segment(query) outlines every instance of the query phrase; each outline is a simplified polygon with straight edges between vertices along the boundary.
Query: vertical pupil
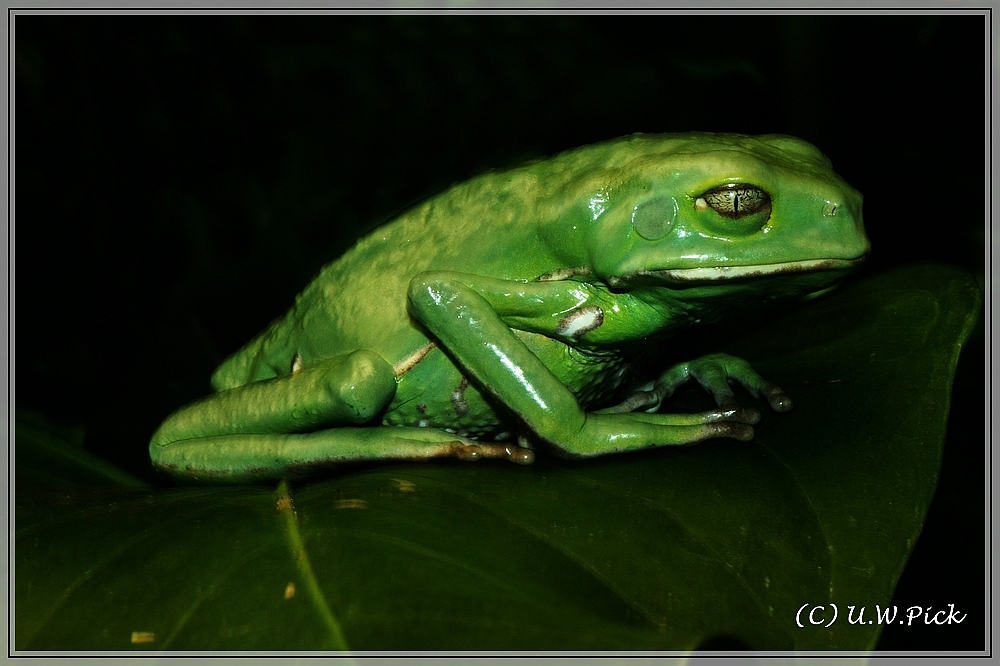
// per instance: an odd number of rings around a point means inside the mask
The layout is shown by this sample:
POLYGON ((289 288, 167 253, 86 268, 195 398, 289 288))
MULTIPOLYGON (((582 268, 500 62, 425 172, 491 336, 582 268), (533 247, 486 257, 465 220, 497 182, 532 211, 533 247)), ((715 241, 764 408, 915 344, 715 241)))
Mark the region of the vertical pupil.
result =
POLYGON ((703 194, 701 201, 721 215, 735 219, 740 219, 758 213, 763 212, 769 215, 771 210, 771 201, 769 195, 761 189, 751 185, 734 185, 730 184, 718 187, 703 194))

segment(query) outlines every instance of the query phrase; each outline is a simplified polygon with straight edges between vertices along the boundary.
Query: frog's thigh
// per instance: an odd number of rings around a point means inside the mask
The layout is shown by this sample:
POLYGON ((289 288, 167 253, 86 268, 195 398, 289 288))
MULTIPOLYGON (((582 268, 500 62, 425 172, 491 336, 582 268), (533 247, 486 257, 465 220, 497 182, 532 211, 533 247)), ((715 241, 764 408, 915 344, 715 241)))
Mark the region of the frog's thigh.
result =
POLYGON ((343 463, 384 460, 424 460, 436 457, 454 457, 466 460, 486 458, 503 458, 523 464, 532 462, 534 454, 511 444, 481 443, 472 441, 432 428, 390 427, 345 427, 300 434, 258 434, 224 435, 179 441, 167 447, 169 455, 153 461, 157 469, 188 480, 241 483, 270 481, 282 478, 297 478, 321 472, 343 463))
POLYGON ((329 424, 365 423, 373 418, 395 395, 396 383, 392 366, 377 353, 362 350, 328 359, 286 376, 251 383, 216 393, 184 407, 170 416, 153 436, 150 449, 154 461, 176 442, 220 435, 287 433, 305 430, 329 424))

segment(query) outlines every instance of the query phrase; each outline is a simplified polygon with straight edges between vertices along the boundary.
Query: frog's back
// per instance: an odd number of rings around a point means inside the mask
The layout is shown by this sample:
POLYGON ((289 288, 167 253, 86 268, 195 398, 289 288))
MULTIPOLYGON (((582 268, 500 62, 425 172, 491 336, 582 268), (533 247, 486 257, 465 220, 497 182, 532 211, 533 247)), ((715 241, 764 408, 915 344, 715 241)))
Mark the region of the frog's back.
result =
POLYGON ((407 288, 413 276, 432 269, 485 274, 485 267, 505 265, 516 228, 528 213, 539 181, 529 168, 505 172, 490 172, 452 188, 419 204, 361 238, 348 252, 324 267, 313 281, 299 294, 290 309, 216 369, 211 382, 217 391, 288 373, 289 359, 299 354, 305 362, 362 349, 374 350, 392 363, 427 340, 425 335, 414 327, 407 311, 407 288), (489 229, 488 239, 484 237, 484 229, 489 229))

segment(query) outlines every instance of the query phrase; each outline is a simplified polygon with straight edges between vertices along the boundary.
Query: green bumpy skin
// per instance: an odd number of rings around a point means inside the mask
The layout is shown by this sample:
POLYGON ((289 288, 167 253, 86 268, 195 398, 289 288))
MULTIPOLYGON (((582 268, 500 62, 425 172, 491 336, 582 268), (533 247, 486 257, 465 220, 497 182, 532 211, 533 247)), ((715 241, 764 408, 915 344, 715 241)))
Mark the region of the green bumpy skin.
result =
POLYGON ((832 171, 829 160, 812 145, 788 136, 691 133, 630 136, 573 150, 510 170, 489 172, 431 198, 364 237, 345 255, 325 267, 285 314, 219 367, 211 380, 217 392, 172 414, 153 436, 149 452, 156 468, 188 481, 254 482, 307 475, 351 461, 498 458, 528 464, 536 444, 566 458, 581 458, 664 445, 685 445, 720 436, 749 440, 760 413, 737 405, 730 380, 781 412, 791 408, 790 399, 737 358, 715 354, 651 372, 643 356, 662 351, 670 334, 776 300, 796 301, 829 288, 867 255, 870 246, 862 225, 862 196, 832 171), (691 377, 711 392, 719 409, 698 414, 658 414, 660 403, 691 377))

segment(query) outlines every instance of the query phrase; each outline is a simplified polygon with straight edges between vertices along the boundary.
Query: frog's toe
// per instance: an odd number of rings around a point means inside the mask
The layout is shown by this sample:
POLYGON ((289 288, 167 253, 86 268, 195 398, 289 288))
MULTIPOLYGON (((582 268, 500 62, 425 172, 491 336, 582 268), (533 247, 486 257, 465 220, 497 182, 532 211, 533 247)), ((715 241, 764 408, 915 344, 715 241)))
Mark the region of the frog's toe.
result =
POLYGON ((793 403, 784 391, 778 386, 770 382, 764 382, 763 386, 757 387, 760 393, 768 402, 773 410, 777 412, 786 412, 792 409, 793 403))
POLYGON ((739 358, 719 353, 706 356, 689 363, 690 374, 707 390, 711 393, 718 406, 724 410, 736 409, 738 404, 730 383, 738 383, 756 398, 766 399, 772 409, 778 412, 788 412, 792 407, 792 402, 779 386, 766 380, 754 370, 748 362, 739 358))
POLYGON ((453 452, 454 457, 468 461, 475 461, 490 458, 503 458, 515 463, 524 465, 531 464, 534 460, 534 454, 531 450, 508 443, 493 444, 475 442, 477 443, 457 444, 453 452))
POLYGON ((760 412, 753 408, 747 407, 743 407, 734 403, 730 406, 724 407, 706 412, 702 414, 705 423, 733 423, 753 425, 760 421, 760 412))
POLYGON ((754 437, 754 431, 752 426, 746 424, 727 421, 728 422, 718 422, 710 424, 711 428, 707 431, 709 436, 705 439, 718 438, 728 438, 735 439, 739 441, 751 441, 754 437))
POLYGON ((533 463, 535 458, 535 455, 533 451, 527 448, 522 447, 508 446, 506 459, 517 464, 526 465, 533 463))

